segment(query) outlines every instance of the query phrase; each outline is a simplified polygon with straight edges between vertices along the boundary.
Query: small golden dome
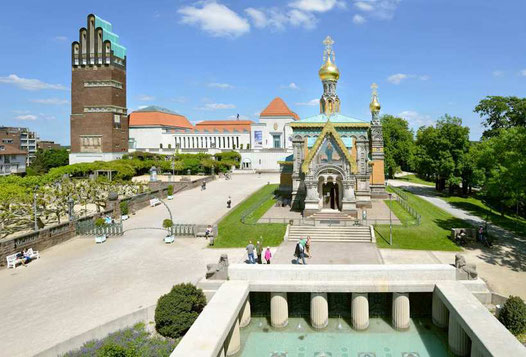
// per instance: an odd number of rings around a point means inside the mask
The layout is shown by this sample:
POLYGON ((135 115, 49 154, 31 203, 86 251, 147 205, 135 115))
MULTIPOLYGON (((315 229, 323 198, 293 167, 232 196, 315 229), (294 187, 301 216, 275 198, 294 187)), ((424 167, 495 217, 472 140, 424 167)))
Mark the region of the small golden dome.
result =
POLYGON ((330 56, 327 56, 327 60, 326 61, 321 67, 319 71, 319 76, 322 81, 325 80, 332 80, 336 81, 338 80, 340 75, 339 70, 336 65, 331 62, 330 56))
POLYGON ((372 113, 373 112, 379 112, 381 108, 381 106, 378 100, 376 95, 374 95, 369 107, 372 113))

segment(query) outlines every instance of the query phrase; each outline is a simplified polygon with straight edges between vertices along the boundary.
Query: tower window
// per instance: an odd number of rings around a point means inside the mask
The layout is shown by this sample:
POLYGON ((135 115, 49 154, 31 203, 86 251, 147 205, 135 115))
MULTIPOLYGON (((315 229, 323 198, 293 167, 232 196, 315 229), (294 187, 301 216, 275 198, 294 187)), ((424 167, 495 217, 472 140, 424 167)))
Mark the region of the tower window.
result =
POLYGON ((113 125, 114 123, 114 128, 119 128, 120 130, 121 126, 121 122, 120 115, 115 114, 114 117, 113 125))

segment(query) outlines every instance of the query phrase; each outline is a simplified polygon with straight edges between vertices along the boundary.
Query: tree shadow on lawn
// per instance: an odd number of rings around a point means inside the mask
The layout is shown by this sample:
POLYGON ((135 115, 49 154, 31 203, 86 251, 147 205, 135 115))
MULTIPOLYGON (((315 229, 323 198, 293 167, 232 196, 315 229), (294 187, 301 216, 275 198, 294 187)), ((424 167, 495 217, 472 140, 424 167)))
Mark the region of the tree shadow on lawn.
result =
MULTIPOLYGON (((502 266, 518 272, 526 271, 526 243, 520 240, 514 238, 508 235, 496 235, 496 232, 491 232, 493 240, 491 247, 485 247, 482 243, 475 241, 469 241, 463 248, 469 250, 480 249, 482 253, 476 256, 488 264, 502 266)), ((434 220, 435 224, 444 229, 449 230, 452 228, 475 228, 479 226, 479 222, 467 220, 463 220, 456 218, 444 220, 438 219, 434 220)))

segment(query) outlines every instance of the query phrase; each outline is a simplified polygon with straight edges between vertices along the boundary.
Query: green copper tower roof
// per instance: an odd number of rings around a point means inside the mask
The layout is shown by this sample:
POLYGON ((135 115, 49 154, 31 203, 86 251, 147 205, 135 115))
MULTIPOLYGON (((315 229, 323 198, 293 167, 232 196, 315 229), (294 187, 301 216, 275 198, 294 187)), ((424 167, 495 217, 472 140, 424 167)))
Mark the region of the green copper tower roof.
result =
POLYGON ((114 55, 124 60, 126 56, 126 48, 119 44, 119 36, 112 32, 112 24, 109 22, 95 15, 95 28, 101 27, 103 31, 103 41, 109 40, 111 43, 111 47, 113 51, 114 55))

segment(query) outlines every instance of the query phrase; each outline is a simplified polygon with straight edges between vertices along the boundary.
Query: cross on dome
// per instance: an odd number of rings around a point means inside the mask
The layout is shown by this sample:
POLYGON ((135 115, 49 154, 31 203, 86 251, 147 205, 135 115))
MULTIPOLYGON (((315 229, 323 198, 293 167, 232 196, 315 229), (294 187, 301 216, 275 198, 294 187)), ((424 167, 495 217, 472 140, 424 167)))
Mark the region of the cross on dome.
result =
POLYGON ((334 51, 332 50, 332 46, 334 43, 334 42, 330 36, 327 36, 323 42, 324 46, 325 44, 324 58, 323 56, 324 63, 327 59, 328 56, 334 63, 334 51))

